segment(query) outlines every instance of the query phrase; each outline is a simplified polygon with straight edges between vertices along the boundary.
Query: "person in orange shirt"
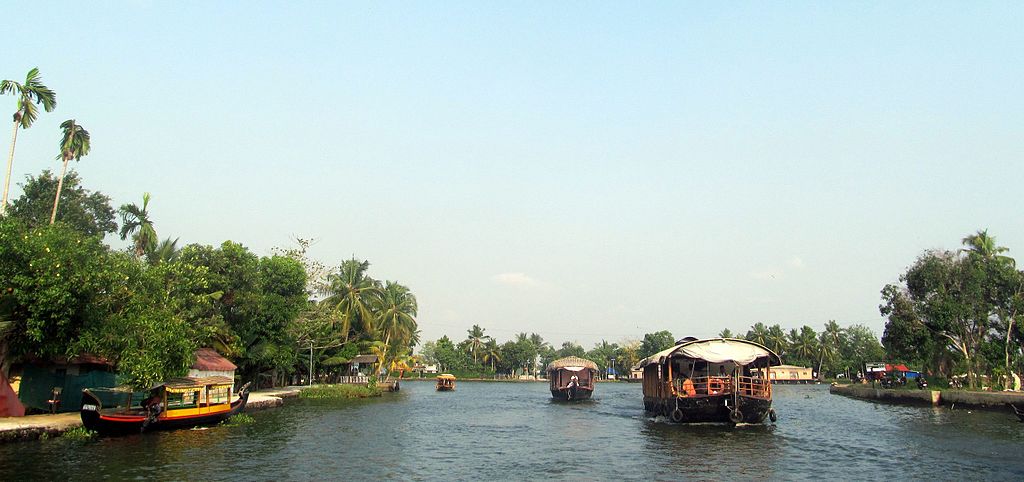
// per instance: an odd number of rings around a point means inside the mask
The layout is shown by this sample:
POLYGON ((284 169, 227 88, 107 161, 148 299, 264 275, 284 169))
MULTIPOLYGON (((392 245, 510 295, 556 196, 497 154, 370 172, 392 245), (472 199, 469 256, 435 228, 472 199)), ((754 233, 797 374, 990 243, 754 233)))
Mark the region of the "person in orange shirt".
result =
POLYGON ((696 391, 694 385, 691 379, 685 377, 682 386, 683 391, 687 397, 696 396, 696 391))

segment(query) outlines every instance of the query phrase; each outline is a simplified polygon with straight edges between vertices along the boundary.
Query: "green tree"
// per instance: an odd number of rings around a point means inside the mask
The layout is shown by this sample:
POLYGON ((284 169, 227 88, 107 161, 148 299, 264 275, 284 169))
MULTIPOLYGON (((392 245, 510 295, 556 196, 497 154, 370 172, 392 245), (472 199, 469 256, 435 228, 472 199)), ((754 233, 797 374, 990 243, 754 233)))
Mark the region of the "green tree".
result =
POLYGON ((0 218, 0 318, 9 323, 0 347, 0 356, 5 376, 13 359, 31 355, 43 358, 78 355, 70 349, 86 323, 105 318, 105 314, 100 311, 97 299, 102 296, 112 296, 113 288, 104 284, 109 279, 107 262, 108 250, 97 238, 86 237, 62 224, 29 228, 14 217, 0 218))
POLYGON ((761 322, 756 322, 747 333, 745 337, 746 340, 755 342, 763 346, 768 346, 769 342, 769 331, 765 324, 761 322))
POLYGON ((134 254, 140 258, 157 247, 158 237, 152 221, 149 216, 148 207, 151 197, 149 192, 143 194, 143 203, 141 207, 133 203, 123 204, 119 210, 122 216, 122 224, 119 237, 123 240, 132 235, 134 254))
POLYGON ((492 373, 495 371, 495 362, 499 362, 502 360, 500 348, 495 340, 492 338, 488 339, 482 350, 482 362, 490 364, 492 373))
POLYGON ((69 161, 73 159, 77 162, 84 156, 90 152, 91 146, 89 133, 82 126, 77 124, 74 119, 65 121, 61 125, 63 135, 60 148, 60 155, 57 157, 63 161, 61 175, 59 179, 50 220, 50 224, 54 223, 56 218, 61 192, 69 161))
POLYGON ((817 339, 817 333, 810 327, 805 325, 799 329, 791 329, 788 342, 789 348, 788 354, 792 359, 792 363, 803 365, 812 365, 811 359, 813 360, 818 350, 817 339))
POLYGON ((735 336, 731 331, 731 330, 727 328, 722 330, 721 330, 718 335, 719 338, 734 338, 735 336))
POLYGON ((667 329, 653 333, 649 333, 645 334, 640 346, 639 355, 641 359, 648 357, 656 353, 674 346, 675 340, 672 334, 667 329))
MULTIPOLYGON (((106 233, 116 232, 118 227, 115 221, 115 213, 110 203, 110 198, 102 193, 90 191, 81 186, 78 175, 73 169, 64 176, 60 207, 57 220, 88 236, 102 236, 106 233)), ((39 227, 47 224, 51 215, 52 203, 56 195, 59 180, 48 170, 44 170, 38 177, 28 176, 23 186, 23 194, 10 203, 9 215, 19 219, 29 227, 39 227)))
POLYGON ((390 366, 391 360, 398 356, 399 352, 405 349, 411 348, 410 344, 417 330, 417 324, 415 318, 418 310, 416 298, 407 287, 395 282, 387 281, 380 297, 377 316, 382 336, 385 356, 384 365, 390 366))
POLYGON ((353 258, 343 262, 337 272, 328 275, 327 279, 329 285, 326 292, 328 296, 324 301, 336 309, 340 323, 340 328, 346 341, 349 339, 351 330, 356 330, 357 334, 365 338, 371 337, 376 330, 376 317, 373 309, 381 295, 381 289, 378 282, 366 275, 370 265, 369 261, 360 261, 353 258))
POLYGON ((471 329, 467 330, 467 337, 466 341, 468 350, 473 358, 473 362, 476 364, 479 352, 482 348, 491 337, 485 335, 484 329, 478 325, 474 324, 471 329))
POLYGON ((36 104, 41 104, 46 112, 51 112, 56 106, 56 93, 43 84, 38 68, 33 68, 27 73, 25 82, 21 83, 11 80, 0 81, 0 95, 11 93, 17 96, 17 108, 13 115, 13 128, 11 145, 9 153, 2 197, 0 204, 0 215, 6 214, 10 181, 12 173, 13 160, 18 128, 27 129, 33 124, 37 117, 38 111, 36 104))
POLYGON ((177 245, 180 238, 176 238, 173 240, 167 238, 162 241, 152 250, 146 253, 147 262, 152 265, 163 263, 168 263, 173 261, 177 258, 179 251, 177 245))
POLYGON ((788 340, 785 333, 779 325, 775 324, 768 329, 767 338, 767 344, 764 345, 780 356, 785 356, 788 350, 788 340))

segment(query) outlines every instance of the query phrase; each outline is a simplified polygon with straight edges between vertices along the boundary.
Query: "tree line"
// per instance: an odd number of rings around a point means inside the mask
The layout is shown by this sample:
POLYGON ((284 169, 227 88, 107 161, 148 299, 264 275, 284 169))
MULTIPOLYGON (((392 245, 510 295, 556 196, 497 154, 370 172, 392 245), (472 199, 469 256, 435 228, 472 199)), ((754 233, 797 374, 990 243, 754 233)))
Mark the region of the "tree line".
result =
POLYGON ((63 165, 59 177, 48 170, 26 177, 22 195, 8 203, 8 189, 17 131, 31 126, 38 114, 37 104, 49 112, 56 107, 56 94, 42 83, 38 69, 31 69, 24 83, 6 80, 0 83, 0 94, 13 93, 18 97, 14 130, 0 210, 0 371, 6 378, 13 363, 69 358, 86 353, 105 358, 116 365, 120 382, 143 389, 170 377, 183 375, 194 361, 195 349, 209 346, 236 362, 239 376, 265 386, 287 383, 299 377, 327 379, 358 353, 377 353, 385 370, 402 364, 418 341, 416 298, 408 288, 396 282, 376 280, 368 275, 369 262, 352 258, 330 268, 308 257, 311 240, 297 239, 297 247, 275 250, 271 256, 258 256, 240 243, 228 240, 217 246, 191 244, 178 248, 179 238, 159 240, 150 207, 152 196, 145 192, 141 204, 127 203, 114 210, 107 195, 84 188, 77 172, 67 169, 70 160, 79 160, 90 151, 91 138, 73 119, 63 123, 57 158, 63 165), (130 243, 126 250, 116 250, 103 242, 106 235, 116 235, 130 243))
MULTIPOLYGON (((645 334, 641 340, 628 340, 613 344, 603 340, 588 350, 573 341, 565 341, 557 348, 535 333, 518 333, 513 339, 500 343, 478 324, 466 331, 466 338, 456 342, 446 335, 437 340, 425 342, 415 361, 423 363, 437 363, 441 370, 453 372, 457 375, 486 377, 497 376, 539 375, 547 364, 556 359, 569 356, 583 357, 597 363, 602 374, 608 374, 611 367, 620 376, 627 376, 630 369, 643 359, 675 345, 677 341, 668 330, 645 334)), ((848 376, 861 369, 865 362, 882 360, 884 356, 883 348, 874 332, 862 325, 855 325, 844 328, 831 319, 820 334, 808 326, 784 331, 778 323, 770 326, 760 322, 755 324, 743 335, 735 334, 729 329, 723 330, 717 335, 724 338, 741 338, 761 344, 781 355, 784 363, 812 367, 821 376, 833 377, 840 373, 848 376)))
POLYGON ((987 230, 980 230, 961 239, 963 248, 956 250, 927 250, 900 276, 899 282, 887 285, 881 290, 883 303, 878 307, 887 320, 882 342, 891 358, 922 366, 930 373, 940 377, 965 376, 971 387, 1004 387, 1012 373, 1019 373, 1024 367, 1022 352, 1024 337, 1019 318, 1024 306, 1024 274, 1016 268, 1014 259, 1006 255, 1008 248, 999 246, 987 230))

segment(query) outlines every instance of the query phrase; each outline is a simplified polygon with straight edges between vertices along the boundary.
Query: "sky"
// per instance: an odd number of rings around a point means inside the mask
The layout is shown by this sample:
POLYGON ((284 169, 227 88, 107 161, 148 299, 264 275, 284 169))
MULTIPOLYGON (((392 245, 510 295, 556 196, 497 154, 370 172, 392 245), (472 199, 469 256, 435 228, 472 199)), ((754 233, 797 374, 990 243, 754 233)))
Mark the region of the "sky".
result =
MULTIPOLYGON (((461 338, 474 323, 502 342, 521 332, 538 333, 551 343, 619 342, 663 329, 680 336, 712 336, 725 328, 744 333, 755 322, 820 329, 827 320, 883 331, 879 293, 927 249, 958 249, 962 238, 984 228, 1015 256, 1024 250, 1020 204, 1024 162, 1024 5, 1015 2, 239 2, 42 2, 4 27, 8 46, 0 51, 0 78, 23 81, 28 69, 39 66, 45 83, 57 92, 59 105, 18 136, 12 185, 47 168, 56 170, 61 121, 74 118, 92 134, 92 153, 74 165, 86 188, 109 194, 115 207, 152 193, 150 211, 159 235, 213 246, 232 239, 262 256, 293 245, 295 237, 316 239, 310 255, 331 266, 352 257, 371 261, 370 276, 404 283, 417 295, 422 339, 461 338)), ((3 96, 0 107, 14 113, 15 97, 3 96)), ((125 243, 111 235, 106 241, 120 249, 125 243)))

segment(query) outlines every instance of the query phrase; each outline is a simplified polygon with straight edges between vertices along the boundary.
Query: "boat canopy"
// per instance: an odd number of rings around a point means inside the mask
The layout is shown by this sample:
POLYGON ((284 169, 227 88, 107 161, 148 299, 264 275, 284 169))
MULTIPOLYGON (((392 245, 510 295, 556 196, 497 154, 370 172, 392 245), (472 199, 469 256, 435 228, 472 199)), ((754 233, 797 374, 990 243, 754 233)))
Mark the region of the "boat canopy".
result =
POLYGON ((186 377, 170 379, 152 388, 155 389, 162 387, 169 393, 181 393, 190 392, 201 389, 208 386, 212 388, 229 388, 233 387, 233 379, 223 376, 212 376, 210 377, 194 378, 186 377))
POLYGON ((560 369, 565 369, 571 371, 579 371, 586 369, 598 370, 598 366, 592 361, 579 357, 571 356, 552 361, 547 368, 547 372, 560 369))
POLYGON ((455 380, 456 378, 454 375, 450 374, 442 374, 438 376, 437 379, 448 379, 455 380))
POLYGON ((767 361, 766 366, 774 366, 782 364, 779 356, 767 348, 755 342, 732 338, 714 338, 712 339, 686 341, 655 354, 639 362, 638 366, 642 369, 648 365, 655 363, 664 363, 667 359, 682 357, 703 360, 712 363, 723 363, 730 362, 741 365, 748 365, 756 361, 763 359, 767 361))

